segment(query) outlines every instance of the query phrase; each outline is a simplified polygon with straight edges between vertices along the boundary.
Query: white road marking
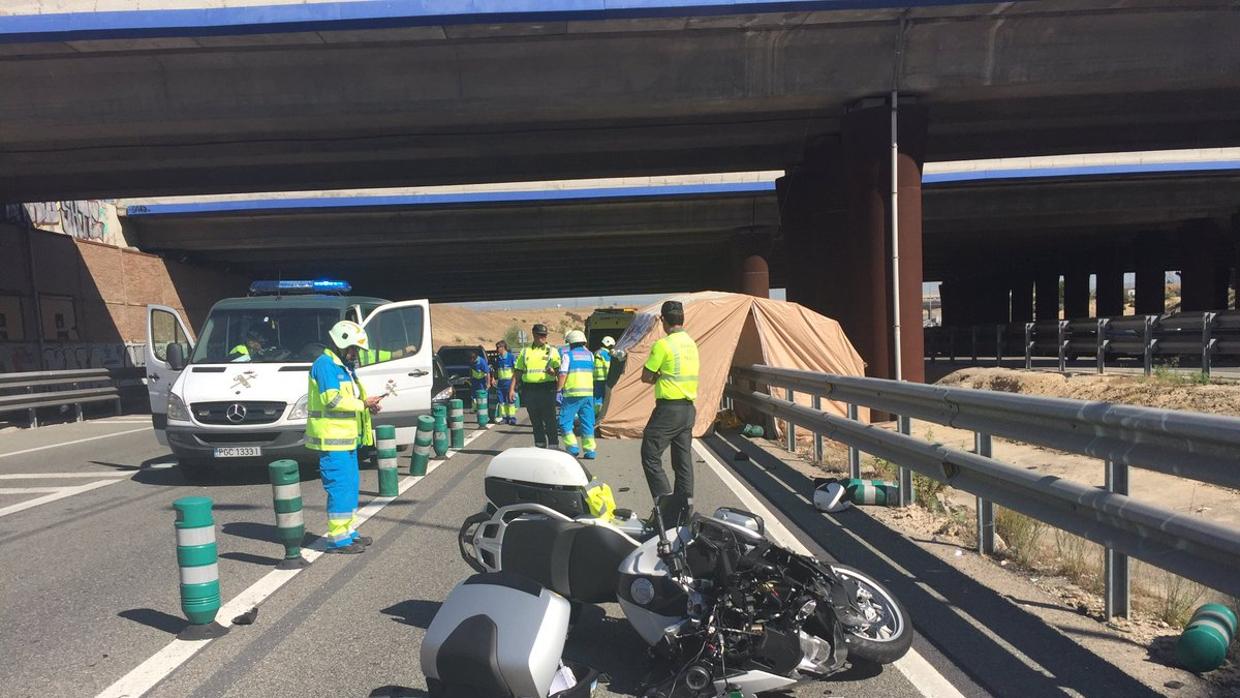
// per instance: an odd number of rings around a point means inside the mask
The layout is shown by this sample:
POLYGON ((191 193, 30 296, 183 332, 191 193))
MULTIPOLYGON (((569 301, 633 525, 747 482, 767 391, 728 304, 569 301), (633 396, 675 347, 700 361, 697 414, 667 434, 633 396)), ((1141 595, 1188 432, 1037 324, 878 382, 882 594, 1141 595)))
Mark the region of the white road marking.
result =
MULTIPOLYGON (((211 640, 190 641, 175 639, 100 693, 96 698, 138 698, 149 691, 208 644, 211 640)), ((231 619, 260 604, 304 569, 308 568, 288 570, 273 570, 223 605, 217 614, 217 622, 224 627, 231 626, 231 619)), ((459 451, 449 451, 442 460, 432 460, 427 466, 427 474, 422 476, 407 476, 400 481, 398 491, 401 495, 429 475, 459 451)), ((359 526, 393 501, 396 497, 376 497, 357 512, 359 526)), ((325 538, 319 537, 303 548, 303 557, 309 562, 323 555, 325 538)), ((487 431, 482 429, 469 433, 464 442, 465 447, 487 431)))
MULTIPOLYGON (((777 543, 802 554, 811 553, 772 512, 724 465, 708 447, 695 438, 693 448, 717 476, 754 512, 763 516, 767 531, 777 543)), ((910 648, 907 654, 893 665, 903 674, 915 690, 927 698, 963 698, 963 694, 914 649, 910 648)))
POLYGON ((0 488, 0 495, 16 495, 42 493, 54 492, 58 492, 65 488, 59 487, 27 487, 25 488, 0 488))
POLYGON ((147 427, 99 435, 37 447, 6 453, 0 453, 0 458, 22 455, 59 447, 72 445, 94 441, 100 439, 116 437, 150 430, 153 428, 148 425, 147 427))
POLYGON ((0 517, 2 517, 55 501, 113 484, 121 480, 114 478, 107 480, 103 480, 72 487, 58 488, 56 492, 5 507, 0 509, 0 517))
POLYGON ((0 474, 0 480, 25 479, 58 479, 81 478, 123 478, 130 477, 138 471, 134 470, 122 470, 120 471, 101 471, 93 472, 89 471, 75 472, 40 473, 0 474))

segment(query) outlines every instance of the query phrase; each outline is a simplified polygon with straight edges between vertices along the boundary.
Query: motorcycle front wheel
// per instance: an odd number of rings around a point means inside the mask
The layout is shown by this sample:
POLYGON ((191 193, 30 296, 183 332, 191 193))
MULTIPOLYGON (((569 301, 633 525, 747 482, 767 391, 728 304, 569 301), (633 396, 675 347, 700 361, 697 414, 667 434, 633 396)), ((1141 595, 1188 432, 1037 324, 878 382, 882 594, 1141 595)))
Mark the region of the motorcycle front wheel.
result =
POLYGON ((863 627, 843 626, 850 656, 881 664, 890 664, 901 658, 911 647, 913 632, 907 613, 902 604, 881 584, 865 573, 844 565, 832 564, 831 569, 841 577, 855 582, 858 588, 857 605, 872 622, 863 627))

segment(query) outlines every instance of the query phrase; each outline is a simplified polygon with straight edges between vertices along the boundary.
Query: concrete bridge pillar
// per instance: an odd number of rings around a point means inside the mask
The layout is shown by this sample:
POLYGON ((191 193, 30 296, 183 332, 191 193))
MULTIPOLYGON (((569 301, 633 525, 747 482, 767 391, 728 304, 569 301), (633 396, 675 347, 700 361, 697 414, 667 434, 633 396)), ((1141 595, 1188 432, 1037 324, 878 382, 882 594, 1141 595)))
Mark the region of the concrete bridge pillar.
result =
MULTIPOLYGON (((806 151, 805 162, 777 182, 790 299, 838 320, 867 365, 867 375, 886 378, 894 377, 890 217, 891 186, 890 109, 886 102, 877 101, 850 110, 843 118, 841 138, 819 141, 806 151)), ((922 241, 921 174, 926 133, 926 109, 902 103, 899 116, 899 151, 897 160, 900 276, 899 280, 902 373, 905 380, 924 381, 922 314, 922 241)))
POLYGON ((1035 316, 1038 323, 1058 322, 1060 314, 1060 291, 1059 284, 1060 278, 1057 272, 1050 271, 1037 272, 1034 280, 1036 293, 1035 306, 1035 316))
POLYGON ((766 258, 759 254, 753 254, 743 258, 740 263, 738 271, 738 288, 740 293, 763 298, 769 298, 770 287, 769 282, 769 268, 766 258))
POLYGON ((1165 286, 1166 270, 1165 263, 1166 253, 1156 241, 1139 241, 1135 251, 1136 264, 1135 283, 1135 313, 1139 315, 1159 315, 1165 312, 1165 286))
POLYGON ((1089 271, 1082 269, 1072 269, 1064 273, 1064 320, 1074 320, 1090 317, 1089 306, 1089 271))
POLYGON ((1183 251, 1181 297, 1181 309, 1185 311, 1219 310, 1227 308, 1230 271, 1231 252, 1226 249, 1219 226, 1212 221, 1199 221, 1186 227, 1180 237, 1180 246, 1183 251))
POLYGON ((1124 315, 1123 269, 1112 259, 1097 270, 1096 291, 1097 306, 1095 315, 1100 318, 1124 315))
MULTIPOLYGON (((889 103, 879 101, 875 104, 858 105, 845 114, 841 127, 846 181, 848 236, 856 295, 851 299, 854 310, 844 328, 867 363, 867 374, 879 377, 894 377, 894 351, 890 233, 891 209, 891 115, 889 103)), ((921 181, 927 126, 926 108, 901 102, 898 117, 898 152, 896 160, 899 277, 897 285, 900 300, 901 360, 903 379, 924 382, 924 348, 921 320, 922 276, 922 204, 921 181)))

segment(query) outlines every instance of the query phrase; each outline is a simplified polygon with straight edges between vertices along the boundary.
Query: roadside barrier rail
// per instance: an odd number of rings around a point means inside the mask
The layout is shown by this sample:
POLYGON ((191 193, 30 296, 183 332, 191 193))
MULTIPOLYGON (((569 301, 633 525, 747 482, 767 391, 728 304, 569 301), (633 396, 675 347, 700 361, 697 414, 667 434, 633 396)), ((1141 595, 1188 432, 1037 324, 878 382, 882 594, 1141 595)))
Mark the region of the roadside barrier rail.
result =
POLYGON ((865 452, 890 461, 900 467, 901 503, 911 502, 912 470, 978 497, 978 550, 986 554, 994 553, 994 503, 1102 545, 1106 551, 1104 576, 1108 617, 1129 615, 1128 555, 1232 595, 1240 595, 1240 530, 1129 498, 1128 467, 1136 467, 1232 488, 1240 488, 1240 419, 1205 414, 825 374, 755 365, 734 368, 725 395, 735 402, 838 442, 850 446, 850 476, 859 477, 859 460, 853 452, 865 452), (993 435, 1104 460, 1106 485, 1094 487, 1004 463, 989 457, 993 435), (908 423, 911 418, 975 432, 974 453, 909 436, 908 423), (857 421, 857 404, 899 415, 900 429, 893 431, 857 421), (796 393, 848 404, 850 417, 841 417, 795 403, 796 393))
POLYGON ((140 368, 95 368, 49 371, 6 373, 0 374, 0 394, 0 407, 0 413, 26 410, 31 428, 39 426, 37 409, 49 407, 74 406, 77 421, 83 420, 83 405, 98 402, 113 402, 117 413, 121 414, 121 388, 123 382, 141 379, 145 372, 140 368))
POLYGON ((1151 374, 1158 357, 1192 357, 1200 360, 1201 373, 1210 376, 1215 357, 1240 355, 1240 311, 1221 311, 1185 312, 1161 315, 1142 315, 1066 320, 1048 323, 990 324, 961 327, 926 328, 926 354, 931 363, 943 356, 954 362, 957 356, 970 356, 975 364, 980 357, 994 357, 997 366, 1006 358, 1024 357, 1025 368, 1032 368, 1034 357, 1057 356, 1060 370, 1065 370, 1069 361, 1084 356, 1094 357, 1097 373, 1103 373, 1107 361, 1123 357, 1140 358, 1146 376, 1151 374))

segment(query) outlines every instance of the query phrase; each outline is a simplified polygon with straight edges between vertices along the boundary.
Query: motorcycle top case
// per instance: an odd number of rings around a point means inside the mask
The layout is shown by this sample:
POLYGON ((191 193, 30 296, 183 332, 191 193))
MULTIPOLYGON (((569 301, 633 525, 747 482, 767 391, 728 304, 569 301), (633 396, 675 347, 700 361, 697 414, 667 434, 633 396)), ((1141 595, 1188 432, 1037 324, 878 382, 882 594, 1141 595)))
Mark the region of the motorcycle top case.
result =
POLYGON ((615 503, 610 488, 605 484, 593 480, 589 472, 572 456, 564 452, 529 447, 509 448, 493 458, 488 466, 484 481, 485 494, 490 506, 496 508, 522 503, 539 504, 570 517, 597 517, 611 520, 615 509, 615 503))
POLYGON ((448 596, 427 629, 420 652, 421 665, 432 698, 575 698, 589 696, 597 679, 597 672, 579 665, 568 666, 577 683, 552 694, 553 681, 559 687, 564 685, 564 667, 561 656, 568 632, 570 605, 566 599, 524 577, 501 572, 474 575, 457 585, 448 596))

